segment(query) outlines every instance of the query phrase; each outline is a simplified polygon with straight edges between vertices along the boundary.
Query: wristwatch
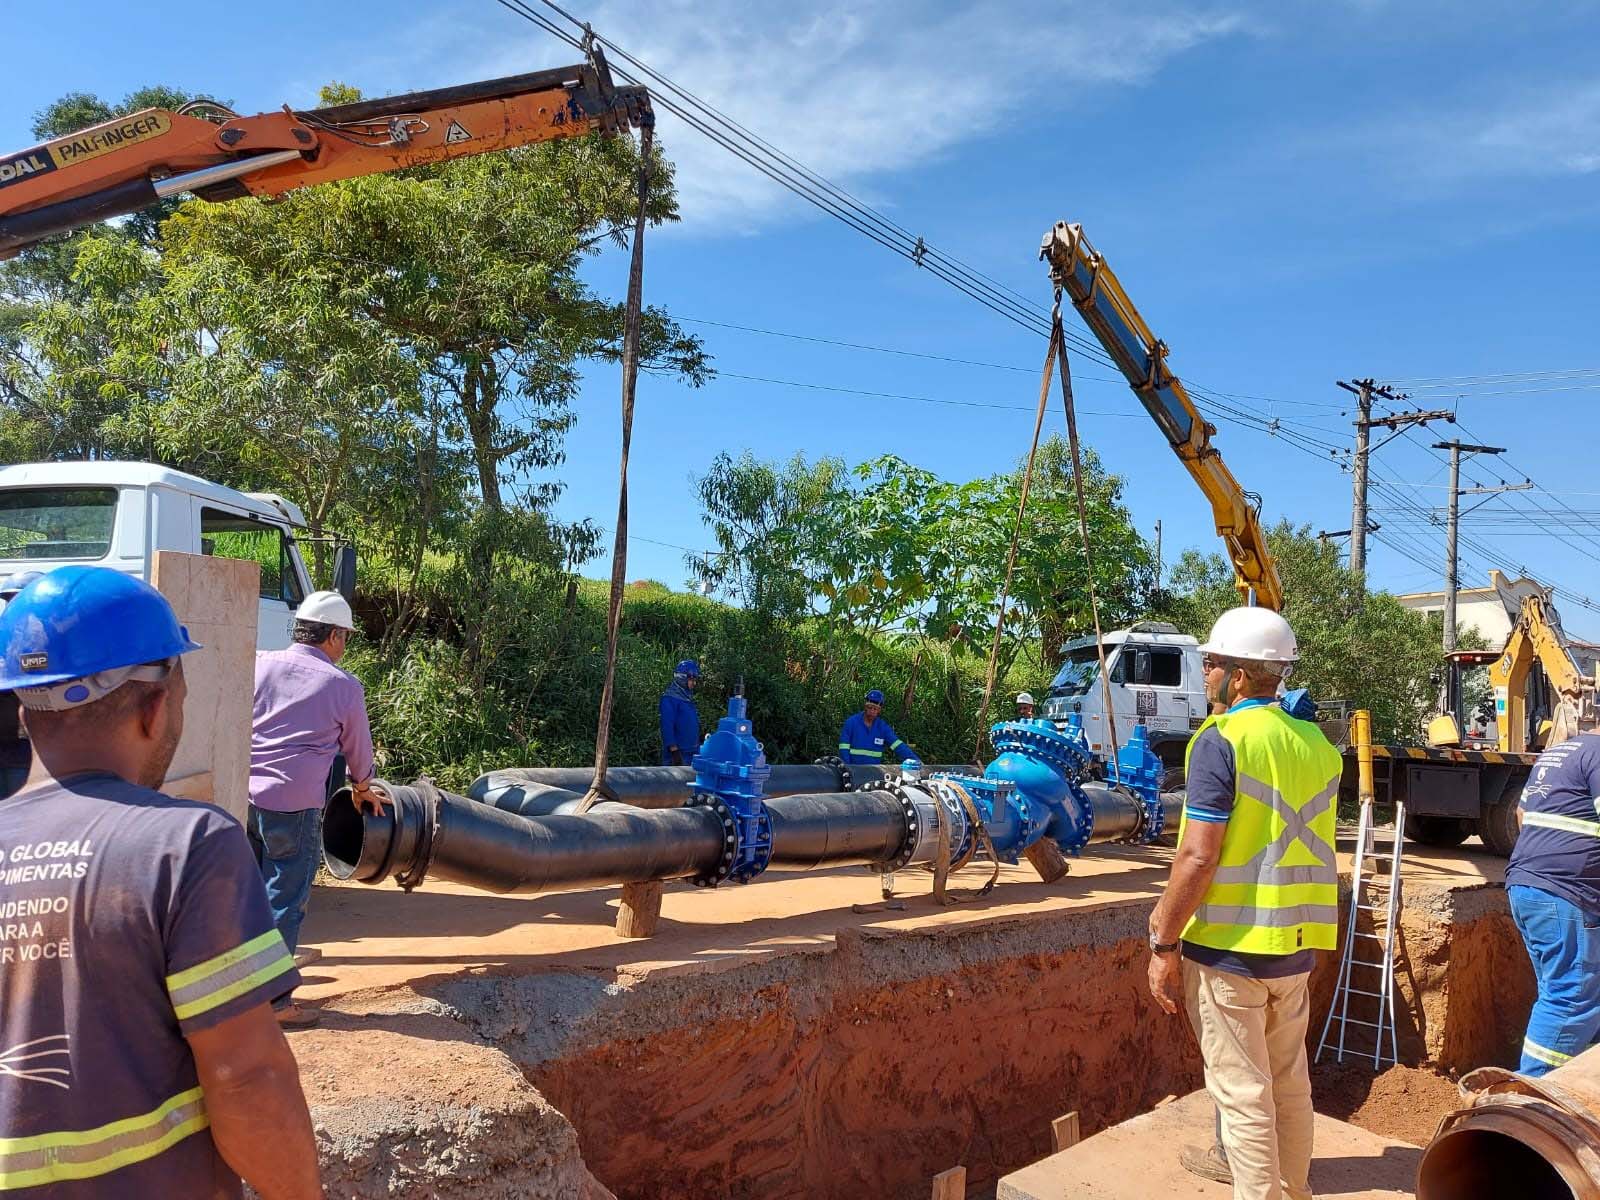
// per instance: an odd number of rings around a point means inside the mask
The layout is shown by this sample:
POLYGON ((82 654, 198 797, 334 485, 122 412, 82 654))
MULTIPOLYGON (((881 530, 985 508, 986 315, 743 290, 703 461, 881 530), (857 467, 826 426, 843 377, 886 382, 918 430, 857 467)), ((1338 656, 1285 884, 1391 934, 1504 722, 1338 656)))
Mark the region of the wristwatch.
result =
POLYGON ((1179 950, 1180 943, 1176 941, 1169 943, 1160 943, 1152 930, 1148 937, 1148 943, 1152 952, 1158 954, 1170 953, 1179 950))

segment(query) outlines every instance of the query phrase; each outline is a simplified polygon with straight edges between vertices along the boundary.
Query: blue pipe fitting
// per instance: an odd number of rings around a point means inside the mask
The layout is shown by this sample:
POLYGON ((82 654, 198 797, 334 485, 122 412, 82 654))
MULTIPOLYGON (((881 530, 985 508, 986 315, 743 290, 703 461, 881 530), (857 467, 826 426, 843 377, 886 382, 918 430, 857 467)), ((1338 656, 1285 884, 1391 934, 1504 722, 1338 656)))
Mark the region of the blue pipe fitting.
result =
MULTIPOLYGON (((939 773, 930 778, 958 784, 970 796, 1001 860, 1014 865, 1018 861, 1020 850, 1038 837, 1037 832, 1028 838, 1029 812, 1027 804, 1011 781, 1006 779, 939 773)), ((960 846, 952 847, 951 858, 954 862, 967 854, 977 831, 968 828, 960 846)))
POLYGON ((1150 749, 1146 726, 1141 723, 1135 726, 1129 739, 1121 748, 1114 765, 1117 781, 1137 795, 1144 812, 1144 819, 1137 840, 1146 845, 1155 843, 1163 833, 1164 816, 1160 793, 1160 786, 1164 767, 1159 757, 1150 749))
POLYGON ((754 738, 743 691, 737 691, 728 701, 728 713, 705 739, 690 764, 695 773, 690 805, 712 808, 722 820, 724 832, 724 852, 716 870, 693 880, 697 885, 713 887, 727 879, 744 884, 759 876, 770 863, 772 851, 772 825, 762 796, 770 772, 761 743, 754 738))

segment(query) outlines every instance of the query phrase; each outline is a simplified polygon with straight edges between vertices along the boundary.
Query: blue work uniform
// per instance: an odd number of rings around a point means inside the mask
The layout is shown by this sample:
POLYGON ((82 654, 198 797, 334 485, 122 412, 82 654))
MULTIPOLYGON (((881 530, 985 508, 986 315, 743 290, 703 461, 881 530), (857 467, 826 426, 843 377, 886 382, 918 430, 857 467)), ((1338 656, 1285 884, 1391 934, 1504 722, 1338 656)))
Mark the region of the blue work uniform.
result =
POLYGON ((1506 870, 1505 881, 1513 916, 1533 964, 1539 992, 1526 1031, 1519 1070, 1529 1076, 1543 1075, 1600 1040, 1600 734, 1585 734, 1541 753, 1521 795, 1522 827, 1506 870))
POLYGON ((661 697, 659 705, 659 717, 662 752, 661 761, 663 765, 671 765, 674 759, 669 747, 677 746, 683 764, 687 765, 699 749, 701 742, 698 712, 691 692, 676 680, 661 697))
POLYGON ((847 718, 841 731, 839 742, 839 757, 846 764, 881 765, 887 752, 895 753, 896 759, 911 756, 913 752, 894 731, 887 721, 880 714, 869 727, 863 713, 858 712, 847 718))

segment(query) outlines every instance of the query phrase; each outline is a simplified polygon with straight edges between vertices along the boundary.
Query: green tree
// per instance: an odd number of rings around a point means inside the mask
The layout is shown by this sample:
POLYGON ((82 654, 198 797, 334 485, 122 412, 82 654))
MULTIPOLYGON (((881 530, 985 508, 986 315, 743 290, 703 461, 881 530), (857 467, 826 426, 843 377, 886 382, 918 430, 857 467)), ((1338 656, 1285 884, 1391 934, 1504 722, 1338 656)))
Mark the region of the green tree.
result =
POLYGON ((695 480, 694 488, 718 549, 715 553, 690 555, 687 564, 697 580, 705 580, 764 621, 793 620, 807 614, 820 567, 806 560, 802 537, 807 515, 828 504, 846 488, 846 469, 842 460, 824 457, 811 464, 802 453, 783 463, 760 462, 748 451, 736 458, 725 452, 718 454, 705 475, 695 480))
MULTIPOLYGON (((1441 657, 1439 626, 1405 608, 1389 593, 1364 591, 1358 578, 1340 563, 1336 548, 1312 536, 1309 526, 1296 526, 1282 521, 1267 532, 1267 540, 1285 585, 1285 614, 1295 631, 1301 655, 1292 684, 1307 687, 1318 701, 1345 700, 1372 713, 1375 740, 1388 741, 1420 738, 1426 718, 1435 709, 1441 657)), ((1189 550, 1178 561, 1163 592, 1159 614, 1202 640, 1217 616, 1238 603, 1231 568, 1222 556, 1189 550)))

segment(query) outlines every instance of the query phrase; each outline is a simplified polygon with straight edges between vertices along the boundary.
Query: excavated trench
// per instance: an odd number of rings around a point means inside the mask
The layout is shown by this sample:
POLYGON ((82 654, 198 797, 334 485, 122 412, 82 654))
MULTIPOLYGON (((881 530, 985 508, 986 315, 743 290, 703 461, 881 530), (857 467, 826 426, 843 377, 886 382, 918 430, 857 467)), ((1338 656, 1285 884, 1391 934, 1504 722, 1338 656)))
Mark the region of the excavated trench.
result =
MULTIPOLYGON (((417 988, 419 1001, 500 1062, 506 1057, 572 1127, 585 1172, 623 1200, 675 1197, 926 1197, 933 1174, 959 1163, 967 1167, 970 1196, 992 1195, 998 1177, 1050 1153, 1050 1121, 1077 1110, 1085 1136, 1201 1086, 1199 1055, 1186 1022, 1160 1014, 1146 995, 1144 935, 1149 899, 1022 917, 905 930, 845 929, 816 949, 636 974, 594 970, 458 976, 417 988)), ((1410 891, 1403 929, 1401 1058, 1452 1073, 1487 1063, 1513 1064, 1533 986, 1501 889, 1493 885, 1410 891)), ((429 1195, 577 1195, 569 1184, 550 1192, 495 1168, 501 1190, 437 1180, 429 1195)), ((1331 962, 1314 977, 1315 1038, 1332 989, 1331 962)), ((1344 1071, 1336 1100, 1358 1119, 1364 1096, 1344 1071)))

